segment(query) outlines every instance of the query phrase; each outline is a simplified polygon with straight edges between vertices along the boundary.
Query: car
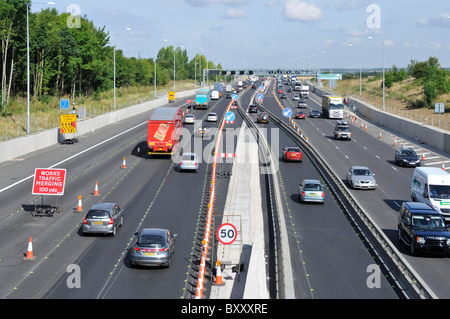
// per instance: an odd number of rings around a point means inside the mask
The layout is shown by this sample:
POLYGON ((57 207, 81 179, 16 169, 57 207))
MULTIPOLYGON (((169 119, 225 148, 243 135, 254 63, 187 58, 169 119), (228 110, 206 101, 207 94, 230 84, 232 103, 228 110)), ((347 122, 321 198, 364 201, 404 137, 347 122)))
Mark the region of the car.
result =
POLYGON ((278 92, 280 94, 284 93, 284 91, 281 87, 280 89, 279 87, 278 92))
POLYGON ((144 228, 140 233, 135 243, 131 249, 130 260, 131 266, 164 266, 170 268, 171 258, 175 250, 175 239, 178 234, 172 234, 168 229, 156 228, 144 228))
POLYGON ((266 113, 262 112, 261 114, 260 112, 257 118, 257 123, 268 123, 269 121, 269 115, 266 113))
POLYGON ((299 101, 300 100, 300 96, 298 95, 294 95, 293 98, 294 101, 299 101))
POLYGON ((114 203, 96 203, 91 206, 84 219, 81 230, 83 235, 92 234, 109 234, 115 237, 118 227, 123 226, 123 209, 120 208, 118 204, 114 203))
POLYGON ((318 110, 312 109, 310 112, 310 117, 313 118, 319 118, 321 116, 321 112, 318 110))
POLYGON ((348 171, 346 176, 346 180, 349 185, 353 188, 366 189, 376 189, 377 185, 373 174, 368 167, 362 166, 351 166, 348 171))
POLYGON ((287 92, 292 92, 292 88, 290 86, 287 90, 287 92))
POLYGON ((302 153, 300 148, 296 146, 285 146, 282 150, 282 157, 283 161, 298 161, 302 162, 302 153))
POLYGON ((188 153, 185 153, 181 156, 181 160, 179 166, 179 171, 188 170, 194 170, 195 172, 199 172, 198 171, 199 166, 196 153, 186 152, 188 153))
POLYGON ((201 126, 197 127, 194 133, 194 136, 199 137, 201 137, 205 139, 209 139, 210 137, 210 131, 208 127, 204 126, 201 126))
POLYGON ((250 104, 248 108, 248 113, 257 113, 258 111, 258 106, 254 104, 250 104))
POLYGON ((305 119, 305 113, 302 111, 297 111, 294 116, 295 119, 305 119))
POLYGON ((336 123, 334 133, 334 139, 342 139, 351 140, 351 136, 352 137, 350 126, 349 128, 347 121, 343 121, 339 120, 336 123))
POLYGON ((303 99, 301 99, 298 103, 298 108, 307 108, 307 105, 305 100, 303 99))
POLYGON ((193 124, 195 121, 195 116, 192 114, 186 114, 185 117, 184 122, 186 123, 193 124))
POLYGON ((215 113, 209 113, 207 117, 207 121, 210 122, 217 122, 218 118, 217 114, 215 113))
POLYGON ((281 94, 280 99, 286 99, 287 98, 285 94, 283 94, 285 93, 281 94))
POLYGON ((409 148, 397 148, 394 155, 395 161, 399 166, 413 166, 417 167, 421 165, 421 159, 413 149, 409 148))
POLYGON ((439 252, 448 255, 450 254, 450 233, 447 229, 441 214, 432 207, 424 203, 416 202, 403 202, 400 208, 398 218, 398 237, 400 242, 402 242, 409 247, 411 255, 416 255, 418 251, 435 252, 439 252))
POLYGON ((305 179, 299 184, 298 191, 298 196, 301 203, 306 202, 313 202, 324 203, 325 196, 324 189, 324 185, 320 181, 312 179, 305 179))

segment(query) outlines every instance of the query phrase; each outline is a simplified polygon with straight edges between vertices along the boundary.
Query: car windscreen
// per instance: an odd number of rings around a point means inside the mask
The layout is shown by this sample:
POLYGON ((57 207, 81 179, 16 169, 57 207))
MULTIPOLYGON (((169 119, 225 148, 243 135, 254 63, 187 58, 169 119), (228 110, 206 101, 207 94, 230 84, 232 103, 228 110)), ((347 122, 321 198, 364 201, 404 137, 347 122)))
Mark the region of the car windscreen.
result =
POLYGON ((358 169, 354 170, 353 174, 355 175, 362 176, 370 176, 372 175, 370 171, 369 170, 361 169, 358 169))
POLYGON ((307 191, 321 191, 321 185, 314 183, 306 183, 304 187, 304 190, 307 191))
POLYGON ((191 161, 195 160, 195 155, 191 154, 187 154, 189 155, 183 155, 182 160, 187 161, 191 161))
POLYGON ((443 219, 439 216, 416 215, 415 215, 413 215, 412 218, 412 225, 418 228, 432 229, 441 228, 445 229, 445 225, 443 219))
POLYGON ((140 246, 153 248, 157 248, 162 247, 165 245, 165 241, 164 237, 156 235, 141 235, 138 240, 137 244, 140 246))
POLYGON ((343 104, 330 104, 330 109, 335 110, 339 110, 344 109, 344 108, 343 104))
POLYGON ((288 147, 287 152, 300 152, 300 149, 298 148, 289 148, 288 147))
POLYGON ((431 184, 430 186, 429 184, 429 190, 430 196, 431 198, 440 199, 450 199, 450 186, 448 185, 435 185, 431 184))
POLYGON ((109 218, 109 212, 105 210, 90 210, 87 215, 87 218, 109 218))

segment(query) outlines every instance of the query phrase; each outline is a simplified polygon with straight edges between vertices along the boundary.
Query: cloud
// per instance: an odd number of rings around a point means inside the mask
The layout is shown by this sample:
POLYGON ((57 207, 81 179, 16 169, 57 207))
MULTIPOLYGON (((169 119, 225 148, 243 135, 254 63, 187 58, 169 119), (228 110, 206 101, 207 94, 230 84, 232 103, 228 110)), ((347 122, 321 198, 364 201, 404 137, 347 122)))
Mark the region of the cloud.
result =
POLYGON ((185 0, 187 4, 188 4, 195 7, 206 7, 212 4, 236 5, 241 5, 245 4, 249 2, 249 0, 185 0))
POLYGON ((289 20, 308 21, 315 21, 323 19, 323 14, 321 10, 317 7, 312 4, 308 4, 308 3, 297 0, 288 0, 285 6, 284 17, 289 20))
POLYGON ((225 18, 230 19, 237 19, 242 18, 248 15, 246 13, 245 11, 240 9, 236 9, 232 8, 233 9, 228 9, 226 12, 225 18))
POLYGON ((417 21, 417 25, 420 27, 441 27, 450 28, 450 13, 443 13, 436 16, 437 17, 427 18, 423 18, 417 21))

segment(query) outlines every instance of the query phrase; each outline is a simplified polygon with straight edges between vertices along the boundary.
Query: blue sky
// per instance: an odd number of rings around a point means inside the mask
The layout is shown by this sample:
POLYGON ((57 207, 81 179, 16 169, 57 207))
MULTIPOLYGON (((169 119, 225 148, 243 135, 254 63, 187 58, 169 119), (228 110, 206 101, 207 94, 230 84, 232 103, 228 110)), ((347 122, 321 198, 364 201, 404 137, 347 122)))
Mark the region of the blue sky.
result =
MULTIPOLYGON (((154 57, 160 48, 168 45, 183 46, 191 59, 199 51, 215 63, 220 62, 225 69, 281 68, 290 69, 311 67, 320 69, 345 68, 379 68, 383 66, 383 50, 386 68, 395 65, 406 68, 411 59, 423 61, 433 56, 438 58, 442 66, 450 68, 450 0, 419 1, 388 0, 126 0, 54 0, 58 12, 67 12, 70 4, 76 4, 81 12, 98 27, 105 26, 110 33, 112 42, 128 56, 154 57)), ((36 11, 46 6, 35 0, 31 10, 36 11)))

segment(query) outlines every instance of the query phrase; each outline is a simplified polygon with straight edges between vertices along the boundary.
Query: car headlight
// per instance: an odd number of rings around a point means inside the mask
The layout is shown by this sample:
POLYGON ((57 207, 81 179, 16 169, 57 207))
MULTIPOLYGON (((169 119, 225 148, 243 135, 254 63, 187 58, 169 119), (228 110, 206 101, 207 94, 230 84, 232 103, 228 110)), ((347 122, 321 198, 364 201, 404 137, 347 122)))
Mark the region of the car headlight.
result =
POLYGON ((417 236, 419 237, 416 237, 416 242, 419 244, 425 244, 425 238, 421 237, 417 236))
POLYGON ((450 239, 447 239, 446 241, 446 245, 449 246, 450 246, 450 239))

